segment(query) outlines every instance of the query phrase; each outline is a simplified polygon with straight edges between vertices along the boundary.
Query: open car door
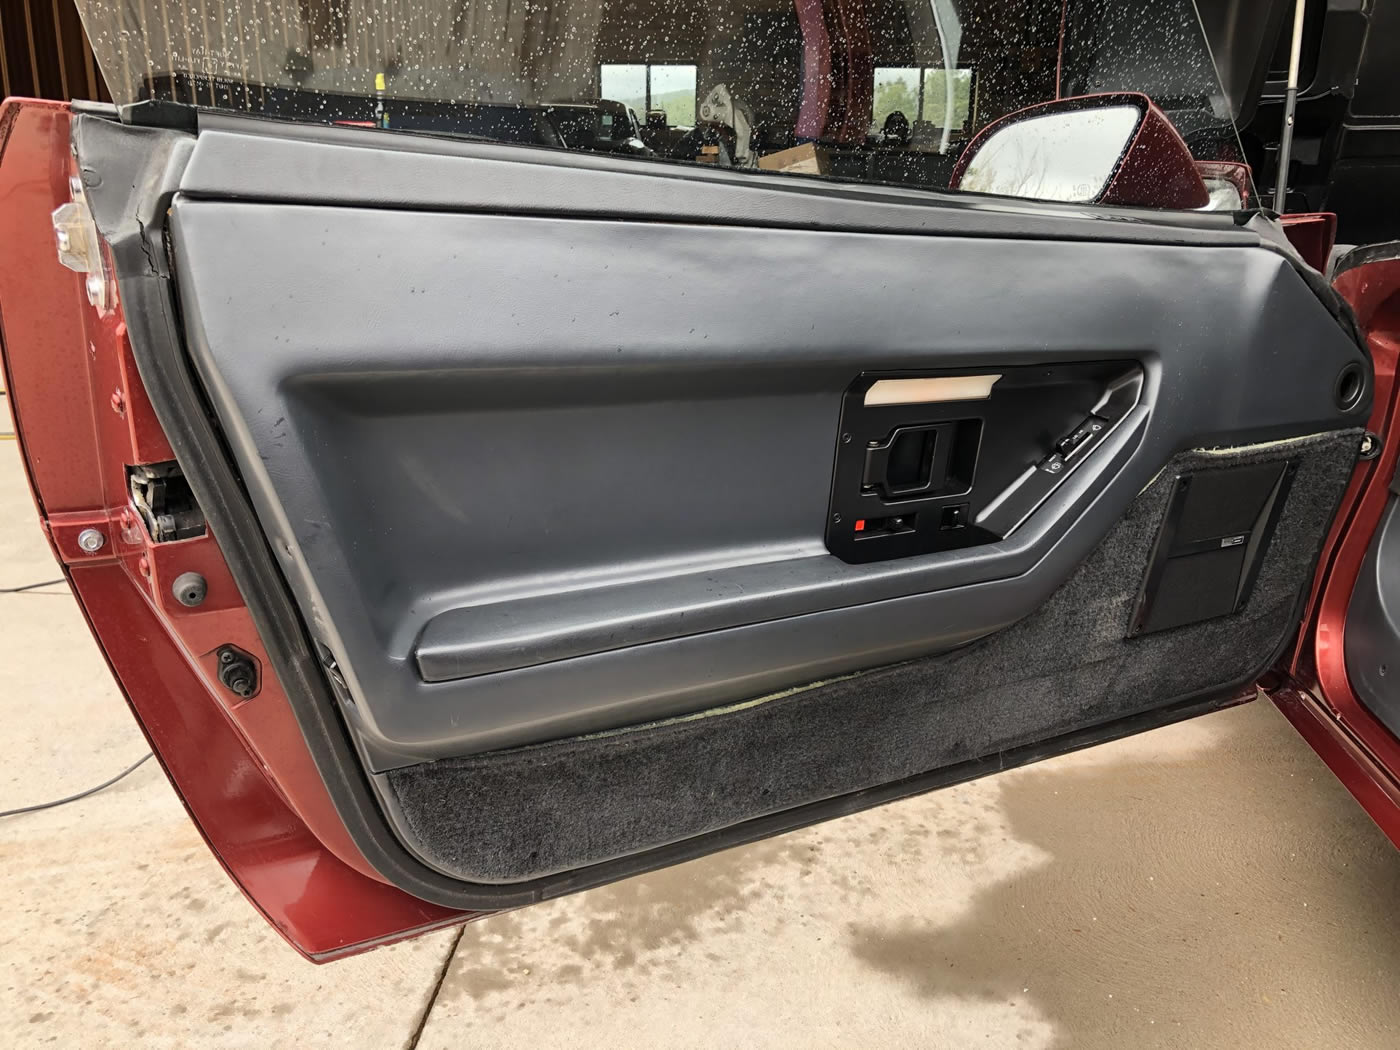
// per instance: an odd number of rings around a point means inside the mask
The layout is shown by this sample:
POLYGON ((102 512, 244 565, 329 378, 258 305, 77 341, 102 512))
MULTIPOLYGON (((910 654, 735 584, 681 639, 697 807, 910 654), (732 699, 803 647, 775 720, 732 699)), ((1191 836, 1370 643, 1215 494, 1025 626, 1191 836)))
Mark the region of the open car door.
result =
MULTIPOLYGON (((493 910, 517 907, 1251 698, 1262 673, 1294 655, 1316 570, 1364 445, 1375 377, 1349 308, 1261 215, 1193 210, 1200 180, 1174 183, 1183 211, 1129 207, 1127 179, 1058 203, 848 183, 617 155, 289 122, 162 104, 113 109, 10 101, 0 118, 0 215, 8 257, 0 275, 7 384, 41 516, 97 638, 175 788, 234 880, 299 950, 319 960, 493 910)), ((1190 168, 1193 154, 1156 107, 1106 95, 1088 105, 1100 127, 1138 105, 1116 168, 1145 170, 1146 129, 1190 168)), ((988 178, 963 156, 960 179, 988 178)))
POLYGON ((1364 453, 1331 530, 1296 647, 1267 685, 1272 698, 1389 837, 1400 846, 1400 692, 1395 677, 1400 670, 1400 545, 1400 449, 1393 437, 1400 401, 1395 369, 1400 352, 1400 242, 1357 247, 1334 261, 1331 275, 1337 289, 1353 307, 1375 367, 1375 399, 1364 453))

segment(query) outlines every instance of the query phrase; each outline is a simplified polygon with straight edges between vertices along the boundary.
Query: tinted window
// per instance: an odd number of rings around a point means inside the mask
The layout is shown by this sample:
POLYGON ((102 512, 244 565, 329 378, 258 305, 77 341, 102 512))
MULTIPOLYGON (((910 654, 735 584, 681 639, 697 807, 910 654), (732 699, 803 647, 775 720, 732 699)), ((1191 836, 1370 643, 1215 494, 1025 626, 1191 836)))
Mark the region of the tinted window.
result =
POLYGON ((1241 153, 1192 0, 554 0, 514 3, 449 0, 77 0, 105 76, 118 102, 163 98, 292 119, 477 137, 556 148, 596 149, 627 142, 626 152, 676 161, 741 166, 944 189, 964 147, 987 123, 1032 104, 1070 95, 1123 90, 1145 91, 1165 109, 1199 160, 1237 160, 1241 153), (786 152, 809 144, 819 152, 805 156, 786 152))

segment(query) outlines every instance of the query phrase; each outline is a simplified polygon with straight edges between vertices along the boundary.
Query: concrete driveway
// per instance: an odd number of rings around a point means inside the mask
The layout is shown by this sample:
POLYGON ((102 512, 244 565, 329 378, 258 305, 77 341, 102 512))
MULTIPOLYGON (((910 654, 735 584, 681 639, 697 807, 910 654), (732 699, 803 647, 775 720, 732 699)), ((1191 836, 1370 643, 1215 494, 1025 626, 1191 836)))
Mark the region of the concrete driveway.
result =
MULTIPOLYGON (((1258 703, 824 825, 658 873, 318 968, 302 961, 250 908, 208 853, 154 762, 102 794, 58 809, 0 820, 0 1026, 7 1046, 122 1047, 810 1047, 1393 1047, 1400 1044, 1400 857, 1269 703, 1258 703)), ((67 794, 106 779, 146 749, 64 586, 0 596, 0 710, 8 759, 0 775, 0 810, 67 794)), ((59 576, 36 524, 13 442, 0 441, 0 589, 59 576)))

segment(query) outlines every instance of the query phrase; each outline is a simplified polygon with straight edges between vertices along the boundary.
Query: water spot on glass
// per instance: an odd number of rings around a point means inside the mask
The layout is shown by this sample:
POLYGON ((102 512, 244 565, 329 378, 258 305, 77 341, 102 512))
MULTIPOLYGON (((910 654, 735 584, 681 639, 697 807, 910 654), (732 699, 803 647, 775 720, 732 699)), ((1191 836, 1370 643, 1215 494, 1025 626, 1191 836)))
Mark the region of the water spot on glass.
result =
MULTIPOLYGON (((118 103, 157 98, 290 118, 607 153, 617 158, 741 168, 945 189, 964 148, 983 128, 1025 107, 1062 96, 1141 91, 1159 102, 1197 160, 1244 159, 1192 0, 1017 0, 790 0, 486 0, 76 0, 109 90, 118 103)), ((1051 140, 1041 144, 1044 163, 1055 163, 1072 144, 1051 140)))

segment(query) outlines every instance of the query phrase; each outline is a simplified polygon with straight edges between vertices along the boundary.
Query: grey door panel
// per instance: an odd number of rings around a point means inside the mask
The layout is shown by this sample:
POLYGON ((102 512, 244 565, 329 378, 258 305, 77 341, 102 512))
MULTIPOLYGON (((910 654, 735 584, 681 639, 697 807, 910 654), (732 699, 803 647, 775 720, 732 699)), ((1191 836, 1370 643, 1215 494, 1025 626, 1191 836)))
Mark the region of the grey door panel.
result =
POLYGON ((1319 432, 1351 421, 1331 401, 1335 374, 1359 352, 1280 255, 1252 248, 845 233, 223 201, 177 196, 171 230, 190 344, 256 506, 315 636, 335 657, 354 701, 347 712, 376 768, 525 744, 662 718, 963 644, 1025 617, 1061 585, 1177 449, 1319 432), (862 371, 1006 368, 1097 359, 1136 361, 1145 377, 1138 407, 1022 527, 996 544, 861 565, 843 563, 823 545, 841 394, 862 371))
POLYGON ((112 245, 134 352, 156 410, 234 574, 312 753, 355 844, 392 885, 458 909, 516 906, 1213 708, 1240 694, 1285 645, 1354 455, 1370 397, 1344 412, 1332 400, 1342 369, 1367 367, 1333 298, 1255 220, 1039 205, 712 171, 677 173, 654 164, 353 131, 201 118, 200 137, 79 118, 78 152, 100 229, 112 245), (864 394, 879 380, 1000 374, 986 398, 872 408, 864 394), (1239 563, 1238 599, 1182 624, 1194 578, 1239 563), (953 508, 969 525, 959 542, 916 544, 894 518, 953 508), (1228 506, 1255 473, 1292 479, 1277 515, 1228 506), (1082 450, 1060 452, 1109 388, 1132 391, 1082 450), (836 530, 831 509, 891 504, 874 535, 836 530), (1134 628, 1156 600, 1178 626, 1134 628), (1189 490, 1175 538, 1164 539, 1184 486, 1189 490), (1153 599, 1149 565, 1170 561, 1153 599), (840 440, 854 418, 868 446, 840 440))

